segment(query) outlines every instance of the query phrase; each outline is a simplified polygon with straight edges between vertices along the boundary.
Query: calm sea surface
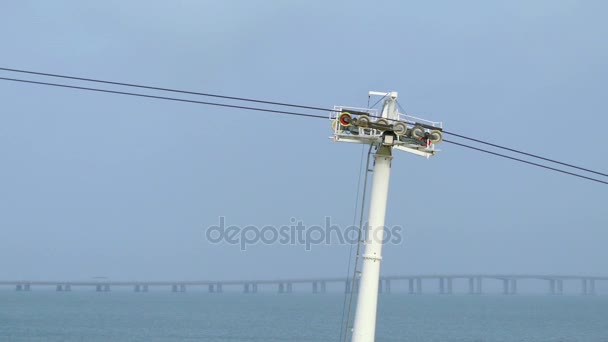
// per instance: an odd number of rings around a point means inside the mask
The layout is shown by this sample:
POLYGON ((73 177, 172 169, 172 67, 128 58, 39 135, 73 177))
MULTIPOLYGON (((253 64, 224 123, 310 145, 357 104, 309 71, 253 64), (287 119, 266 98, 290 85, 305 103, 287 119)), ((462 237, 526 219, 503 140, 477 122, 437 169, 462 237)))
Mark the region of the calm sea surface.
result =
MULTIPOLYGON (((47 291, 17 292, 5 290, 0 292, 0 341, 261 341, 338 341, 343 295, 337 294, 294 294, 290 295, 266 294, 245 295, 234 293, 212 294, 192 292, 180 294, 160 292, 138 293, 121 292, 99 293, 84 291, 61 293, 47 291)), ((608 341, 608 297, 556 296, 454 296, 389 294, 380 297, 377 341, 579 341, 583 342, 608 341)))

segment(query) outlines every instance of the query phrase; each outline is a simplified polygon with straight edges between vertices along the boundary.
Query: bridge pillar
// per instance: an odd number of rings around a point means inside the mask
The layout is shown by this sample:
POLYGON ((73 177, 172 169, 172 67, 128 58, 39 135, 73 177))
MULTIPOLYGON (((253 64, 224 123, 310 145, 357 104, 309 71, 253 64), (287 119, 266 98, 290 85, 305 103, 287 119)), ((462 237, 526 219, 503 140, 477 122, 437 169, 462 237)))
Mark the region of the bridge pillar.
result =
POLYGON ((581 293, 582 295, 586 295, 588 294, 587 279, 583 278, 582 280, 581 278, 581 293))
POLYGON ((69 284, 64 284, 64 288, 63 286, 64 291, 69 292, 71 292, 71 285, 69 284))
POLYGON ((509 293, 509 279, 503 279, 503 295, 508 295, 509 293))
POLYGON ((142 285, 142 292, 148 292, 148 286, 149 285, 146 284, 142 285))
POLYGON ((439 293, 441 294, 445 294, 445 288, 444 279, 445 278, 441 277, 439 279, 439 293))
POLYGON ((379 279, 378 287, 378 291, 379 295, 381 292, 382 294, 384 290, 383 287, 383 283, 382 279, 379 279))
POLYGON ((96 292, 102 292, 102 286, 101 284, 97 284, 96 287, 96 292))
POLYGON ((469 279, 468 277, 468 294, 471 295, 475 294, 475 285, 474 278, 470 277, 469 279))
POLYGON ((510 294, 513 295, 517 294, 517 279, 510 279, 510 294))
POLYGON ((250 293, 250 285, 249 283, 245 283, 243 289, 243 293, 247 294, 250 293))
POLYGON ((208 284, 208 292, 211 293, 215 293, 215 285, 213 284, 208 284))
POLYGON ((482 289, 483 283, 482 277, 477 277, 476 280, 477 285, 476 288, 476 294, 481 295, 483 292, 483 287, 482 289))
POLYGON ((23 291, 28 292, 32 289, 31 288, 29 283, 24 283, 22 284, 16 284, 15 290, 18 291, 23 291))
POLYGON ((410 278, 409 280, 408 278, 408 293, 410 294, 414 294, 414 279, 410 278))
POLYGON ((63 286, 61 284, 57 284, 56 287, 56 291, 59 292, 63 292, 63 286))
POLYGON ((252 283, 252 293, 258 293, 258 284, 256 283, 252 283))
POLYGON ((389 279, 385 279, 385 292, 389 294, 391 293, 391 280, 389 279))
POLYGON ((109 292, 111 291, 110 286, 109 284, 105 284, 103 287, 103 292, 109 292))
POLYGON ((284 283, 279 283, 278 286, 278 293, 282 294, 283 293, 285 292, 284 283))
POLYGON ((219 293, 223 293, 223 287, 221 283, 217 283, 216 286, 216 292, 219 293))
POLYGON ((446 278, 447 282, 447 294, 453 294, 453 279, 451 278, 446 278))
POLYGON ((178 291, 178 285, 176 284, 172 284, 171 289, 173 293, 179 292, 178 291))
POLYGON ((551 295, 555 295, 556 293, 556 280, 554 279, 550 279, 549 282, 549 292, 551 295))
POLYGON ((322 293, 326 293, 327 289, 327 286, 325 281, 321 281, 320 284, 320 292, 322 293))
POLYGON ((141 286, 139 284, 135 284, 134 288, 134 292, 141 292, 141 286))
POLYGON ((420 278, 416 278, 416 294, 422 294, 422 279, 420 278))
POLYGON ((589 279, 588 282, 589 288, 588 295, 594 295, 596 294, 595 287, 595 279, 589 279))
POLYGON ((318 292, 318 282, 314 281, 312 283, 312 290, 313 294, 317 294, 318 292))
MULTIPOLYGON (((286 292, 288 293, 292 293, 293 291, 293 284, 291 283, 287 283, 286 286, 286 292)), ((323 281, 322 286, 322 290, 324 290, 324 286, 325 284, 323 281)))

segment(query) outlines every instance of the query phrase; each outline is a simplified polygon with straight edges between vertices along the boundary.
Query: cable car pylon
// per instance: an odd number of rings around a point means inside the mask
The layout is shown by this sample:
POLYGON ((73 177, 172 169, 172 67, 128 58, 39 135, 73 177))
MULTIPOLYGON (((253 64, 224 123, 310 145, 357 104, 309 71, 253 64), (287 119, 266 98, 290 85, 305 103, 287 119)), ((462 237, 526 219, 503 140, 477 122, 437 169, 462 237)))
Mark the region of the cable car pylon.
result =
POLYGON ((394 149, 400 150, 429 158, 439 151, 434 146, 442 141, 442 123, 430 121, 404 114, 398 112, 396 103, 398 92, 380 92, 370 91, 369 96, 381 96, 385 98, 380 115, 373 109, 336 106, 331 114, 334 141, 369 144, 375 147, 373 171, 368 221, 364 236, 364 251, 362 255, 362 269, 360 275, 356 309, 351 342, 373 342, 375 338, 378 292, 386 210, 387 205, 391 165, 394 149))

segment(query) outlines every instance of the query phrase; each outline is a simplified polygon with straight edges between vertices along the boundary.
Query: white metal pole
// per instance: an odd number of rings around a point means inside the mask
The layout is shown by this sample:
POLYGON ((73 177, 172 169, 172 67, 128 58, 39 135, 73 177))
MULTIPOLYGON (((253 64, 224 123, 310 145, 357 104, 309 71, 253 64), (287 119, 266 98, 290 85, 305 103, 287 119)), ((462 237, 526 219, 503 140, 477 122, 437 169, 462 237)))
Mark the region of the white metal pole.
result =
POLYGON ((384 229, 392 154, 392 146, 381 145, 374 156, 375 164, 373 173, 368 225, 364 253, 362 257, 362 268, 352 338, 352 342, 374 342, 375 336, 376 318, 380 269, 381 254, 384 235, 384 229))

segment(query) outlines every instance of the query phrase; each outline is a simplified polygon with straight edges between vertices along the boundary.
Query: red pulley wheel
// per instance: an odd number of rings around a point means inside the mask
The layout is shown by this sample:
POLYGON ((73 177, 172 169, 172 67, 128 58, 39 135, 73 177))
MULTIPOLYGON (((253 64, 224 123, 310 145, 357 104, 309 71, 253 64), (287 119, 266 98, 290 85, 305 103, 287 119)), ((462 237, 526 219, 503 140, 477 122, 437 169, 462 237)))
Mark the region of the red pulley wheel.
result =
POLYGON ((349 126, 351 123, 352 119, 349 113, 344 113, 340 115, 339 119, 339 123, 343 126, 349 126))

